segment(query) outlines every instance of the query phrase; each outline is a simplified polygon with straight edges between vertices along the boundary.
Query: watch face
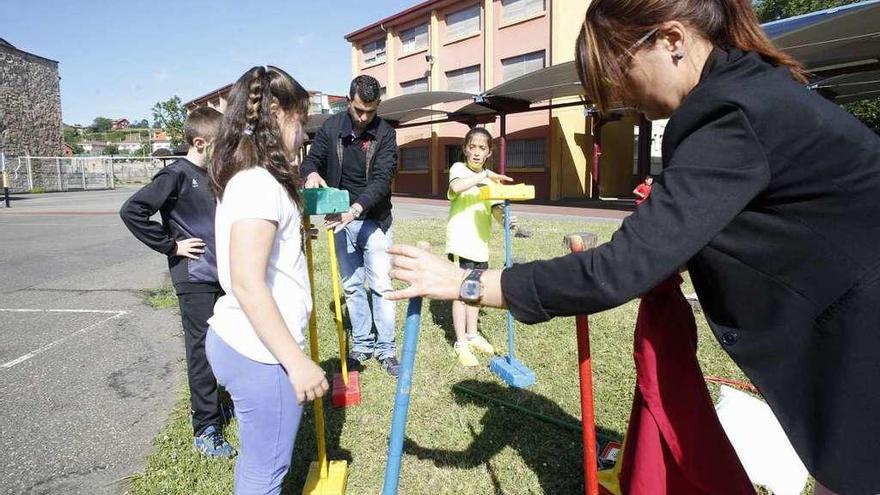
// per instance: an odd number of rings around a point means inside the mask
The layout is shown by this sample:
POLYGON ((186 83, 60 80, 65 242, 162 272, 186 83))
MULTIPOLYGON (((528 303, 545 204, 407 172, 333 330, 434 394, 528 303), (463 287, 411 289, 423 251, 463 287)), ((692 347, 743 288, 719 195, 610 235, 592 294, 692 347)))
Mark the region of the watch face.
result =
POLYGON ((477 280, 465 280, 461 286, 461 298, 466 301, 475 301, 479 300, 481 293, 481 283, 477 280))

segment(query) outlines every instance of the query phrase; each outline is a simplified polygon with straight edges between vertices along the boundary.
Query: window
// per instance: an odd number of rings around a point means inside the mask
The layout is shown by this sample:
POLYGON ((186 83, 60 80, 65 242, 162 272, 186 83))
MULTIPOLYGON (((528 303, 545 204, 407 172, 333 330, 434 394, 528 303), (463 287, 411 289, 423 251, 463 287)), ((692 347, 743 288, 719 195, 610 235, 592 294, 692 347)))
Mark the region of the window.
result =
POLYGON ((385 61, 385 56, 386 40, 383 38, 364 45, 362 49, 364 58, 364 65, 370 65, 380 63, 385 61))
POLYGON ((448 91, 458 91, 476 94, 480 92, 480 66, 477 65, 469 67, 446 72, 447 82, 448 91))
POLYGON ((507 161, 506 165, 508 169, 525 168, 543 168, 545 165, 545 141, 542 139, 523 139, 521 140, 510 140, 507 144, 507 161))
POLYGON ((416 148, 400 148, 400 170, 429 170, 429 152, 427 147, 420 147, 416 148))
POLYGON ((480 32, 481 28, 480 18, 481 10, 479 4, 450 14, 446 18, 446 39, 451 40, 480 32))
POLYGON ((401 54, 404 55, 427 49, 428 45, 428 24, 423 24, 400 32, 401 48, 402 46, 401 54))
POLYGON ((446 145, 446 167, 447 171, 451 166, 458 162, 466 163, 466 158, 463 151, 462 146, 458 145, 446 145))
POLYGON ((541 69, 545 67, 544 50, 523 55, 513 57, 502 60, 503 81, 508 81, 521 76, 541 69))
POLYGON ((545 0, 502 0, 502 23, 508 23, 527 18, 536 14, 543 12, 545 9, 545 0))
POLYGON ((428 91, 428 77, 422 78, 400 83, 402 95, 420 92, 428 91))

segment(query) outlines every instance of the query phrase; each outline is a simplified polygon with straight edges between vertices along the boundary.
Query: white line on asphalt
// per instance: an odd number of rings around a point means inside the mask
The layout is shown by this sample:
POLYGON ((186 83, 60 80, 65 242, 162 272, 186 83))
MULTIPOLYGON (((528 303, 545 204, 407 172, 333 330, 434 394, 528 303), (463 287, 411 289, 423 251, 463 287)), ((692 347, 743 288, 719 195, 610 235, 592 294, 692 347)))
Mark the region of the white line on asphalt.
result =
POLYGON ((80 310, 72 309, 68 310, 62 309, 49 309, 45 310, 35 309, 0 309, 0 312, 24 312, 28 313, 35 312, 62 313, 84 313, 107 314, 113 314, 111 316, 79 330, 39 348, 16 359, 0 365, 0 368, 10 368, 28 360, 35 356, 48 350, 55 346, 64 342, 77 335, 85 333, 107 322, 128 314, 127 311, 86 310, 80 310))
POLYGON ((10 309, 0 308, 0 312, 42 312, 65 313, 86 313, 109 314, 126 314, 126 311, 110 310, 94 310, 72 309, 32 309, 28 308, 14 309, 10 309))

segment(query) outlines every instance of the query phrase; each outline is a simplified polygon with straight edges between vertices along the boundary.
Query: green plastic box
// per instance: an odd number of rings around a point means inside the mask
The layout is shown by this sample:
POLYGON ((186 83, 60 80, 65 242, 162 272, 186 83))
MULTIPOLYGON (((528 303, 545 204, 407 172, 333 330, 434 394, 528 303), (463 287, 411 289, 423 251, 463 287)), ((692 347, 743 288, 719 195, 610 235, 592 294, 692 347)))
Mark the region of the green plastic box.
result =
POLYGON ((310 188, 303 190, 305 215, 323 215, 346 212, 350 207, 349 200, 349 192, 334 188, 310 188))

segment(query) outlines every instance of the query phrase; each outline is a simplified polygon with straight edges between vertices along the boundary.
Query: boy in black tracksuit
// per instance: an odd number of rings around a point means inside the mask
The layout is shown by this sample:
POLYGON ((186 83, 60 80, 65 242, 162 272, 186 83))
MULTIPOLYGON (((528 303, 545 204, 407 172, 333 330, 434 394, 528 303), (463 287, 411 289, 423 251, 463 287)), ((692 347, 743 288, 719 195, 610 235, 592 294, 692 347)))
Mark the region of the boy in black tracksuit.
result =
POLYGON ((210 108, 198 108, 188 116, 185 128, 185 137, 190 147, 185 159, 180 159, 156 174, 150 183, 134 194, 125 202, 120 211, 122 220, 134 236, 149 247, 167 256, 170 273, 178 298, 184 333, 195 448, 209 457, 232 457, 236 452, 222 436, 222 418, 218 396, 218 386, 205 354, 205 338, 215 301, 222 295, 217 273, 214 242, 214 218, 216 202, 209 189, 208 177, 205 168, 207 164, 207 150, 218 130, 222 114, 210 108), (157 211, 161 214, 161 223, 149 220, 157 211))

